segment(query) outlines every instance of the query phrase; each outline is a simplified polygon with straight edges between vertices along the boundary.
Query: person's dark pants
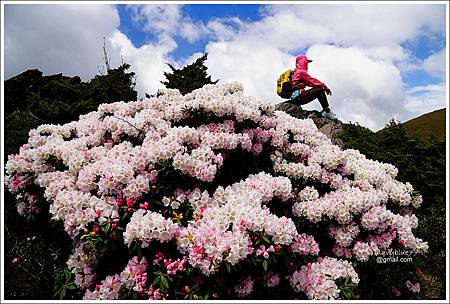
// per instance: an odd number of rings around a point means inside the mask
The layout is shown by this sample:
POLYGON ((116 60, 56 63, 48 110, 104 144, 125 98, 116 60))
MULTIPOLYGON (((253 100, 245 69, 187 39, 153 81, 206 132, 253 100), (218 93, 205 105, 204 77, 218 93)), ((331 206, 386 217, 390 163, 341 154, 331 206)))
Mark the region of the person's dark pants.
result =
POLYGON ((301 94, 292 100, 290 101, 296 104, 303 105, 308 103, 316 99, 316 97, 319 101, 324 111, 328 112, 330 111, 329 104, 327 100, 326 94, 323 88, 317 87, 306 90, 301 93, 301 94))

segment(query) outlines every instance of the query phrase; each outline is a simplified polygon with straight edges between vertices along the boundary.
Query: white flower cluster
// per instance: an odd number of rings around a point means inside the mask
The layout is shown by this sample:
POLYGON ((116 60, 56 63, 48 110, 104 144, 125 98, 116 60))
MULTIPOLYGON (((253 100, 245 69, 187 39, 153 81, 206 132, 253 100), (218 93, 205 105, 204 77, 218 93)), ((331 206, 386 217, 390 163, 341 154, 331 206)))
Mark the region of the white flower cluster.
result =
MULTIPOLYGON (((356 150, 341 150, 319 131, 311 119, 301 120, 275 109, 271 103, 244 96, 241 84, 234 83, 222 85, 207 85, 184 96, 175 90, 164 90, 161 96, 132 102, 118 102, 100 105, 98 111, 80 116, 80 120, 63 125, 43 125, 30 132, 28 143, 21 147, 19 154, 8 157, 5 180, 10 191, 23 198, 30 180, 43 189, 41 196, 48 201, 53 218, 62 221, 67 232, 74 238, 84 229, 113 220, 115 228, 120 224, 119 211, 133 214, 122 235, 128 247, 134 241, 140 241, 142 246, 148 246, 153 239, 162 242, 174 240, 190 264, 210 276, 223 261, 234 265, 256 250, 249 235, 253 233, 265 234, 275 245, 290 245, 293 252, 317 255, 320 248, 311 236, 298 233, 292 218, 278 216, 271 212, 271 204, 281 201, 286 207, 292 205, 292 213, 301 221, 330 223, 326 231, 335 241, 333 251, 335 255, 365 261, 380 250, 388 248, 396 240, 405 247, 423 253, 428 249, 427 243, 415 237, 411 231, 419 225, 416 216, 395 214, 386 207, 392 203, 405 208, 418 208, 422 202, 409 183, 396 181, 397 170, 394 166, 370 160, 356 150), (215 181, 230 152, 240 149, 256 156, 263 154, 270 157, 276 177, 264 172, 256 173, 239 182, 227 186, 219 184, 212 195, 200 186, 215 181), (163 193, 162 206, 178 211, 190 207, 194 215, 184 228, 154 211, 151 201, 145 202, 141 198, 159 187, 167 171, 175 171, 192 178, 192 185, 179 185, 174 194, 163 193), (192 127, 186 126, 190 119, 212 117, 213 121, 192 127)), ((326 264, 339 273, 340 277, 354 276, 344 262, 326 258, 314 264, 314 270, 304 269, 294 275, 293 286, 313 298, 335 298, 334 273, 324 273, 326 264), (323 284, 305 284, 317 276, 323 279, 323 284)), ((80 274, 79 252, 70 259, 71 267, 80 274)), ((19 208, 22 213, 30 209, 22 200, 19 208)), ((111 277, 106 285, 114 286, 116 279, 111 277)), ((35 193, 27 193, 35 205, 35 193)))
POLYGON ((329 235, 333 238, 335 239, 335 243, 338 245, 345 247, 349 246, 352 242, 354 238, 358 235, 360 231, 358 225, 354 224, 356 223, 351 223, 351 224, 338 227, 334 226, 330 226, 329 229, 329 235))
POLYGON ((155 239, 161 242, 166 242, 170 240, 175 236, 179 229, 178 225, 173 223, 171 220, 167 220, 159 213, 147 211, 143 209, 140 209, 133 213, 129 223, 127 224, 125 232, 123 234, 124 242, 129 246, 133 243, 131 242, 138 240, 142 242, 142 247, 148 247, 150 242, 155 239))
POLYGON ((290 244, 297 233, 296 228, 291 219, 284 217, 279 218, 270 212, 263 203, 270 202, 275 195, 285 201, 291 197, 292 191, 289 179, 282 177, 273 177, 263 172, 256 175, 251 175, 244 181, 232 185, 226 188, 219 187, 212 197, 217 200, 217 204, 206 208, 201 219, 189 224, 187 228, 182 230, 177 240, 180 251, 189 253, 189 264, 201 269, 203 273, 208 275, 215 272, 218 266, 224 259, 233 265, 243 259, 253 251, 248 232, 264 232, 265 235, 270 236, 275 244, 290 244))
POLYGON ((309 254, 314 255, 318 255, 320 250, 318 244, 315 240, 313 236, 308 235, 304 233, 297 235, 290 246, 293 252, 299 253, 303 255, 307 255, 309 254))
POLYGON ((87 227, 89 223, 97 221, 101 224, 110 219, 114 219, 119 217, 118 212, 118 207, 113 197, 105 197, 99 198, 93 195, 73 190, 63 190, 58 193, 54 201, 50 206, 50 212, 53 216, 54 219, 63 221, 66 231, 74 238, 83 228, 87 227))
POLYGON ((324 258, 318 258, 317 262, 302 266, 300 271, 295 271, 291 277, 290 282, 295 291, 302 291, 307 295, 309 299, 326 300, 339 298, 339 289, 335 282, 339 278, 344 278, 349 277, 353 283, 358 284, 360 279, 349 261, 335 259, 335 258, 326 257, 324 258))

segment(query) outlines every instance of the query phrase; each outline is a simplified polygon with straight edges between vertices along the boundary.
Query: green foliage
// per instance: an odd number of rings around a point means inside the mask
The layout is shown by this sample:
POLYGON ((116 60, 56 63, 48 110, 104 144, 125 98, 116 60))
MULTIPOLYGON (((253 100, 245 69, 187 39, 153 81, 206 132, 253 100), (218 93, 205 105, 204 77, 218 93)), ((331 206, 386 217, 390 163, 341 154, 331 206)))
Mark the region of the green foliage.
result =
POLYGON ((180 93, 184 95, 194 90, 202 87, 207 84, 216 84, 219 80, 213 81, 211 80, 211 76, 208 76, 207 72, 207 68, 204 64, 207 58, 207 52, 202 57, 197 58, 195 62, 180 69, 175 68, 170 64, 168 64, 172 72, 170 73, 164 72, 164 76, 166 77, 167 81, 160 82, 165 85, 166 88, 171 89, 178 89, 180 93))
MULTIPOLYGON (((127 64, 123 64, 115 69, 108 69, 107 75, 98 75, 88 82, 82 82, 80 77, 66 77, 61 74, 45 76, 39 70, 29 70, 5 81, 4 85, 5 91, 5 159, 8 155, 19 152, 19 147, 27 142, 29 131, 43 124, 62 124, 77 119, 80 115, 88 113, 96 109, 99 104, 108 102, 136 100, 138 94, 134 89, 134 73, 126 71, 131 67, 127 64)), ((49 222, 49 218, 28 222, 17 213, 15 199, 5 190, 5 267, 5 297, 9 299, 51 299, 52 297, 70 299, 82 297, 74 288, 72 275, 68 273, 65 263, 70 253, 70 248, 67 236, 62 227, 52 228, 40 224, 49 222), (31 236, 35 236, 35 240, 31 241, 26 240, 31 236)), ((48 216, 48 212, 41 213, 48 216)))
POLYGON ((67 267, 62 267, 60 266, 55 269, 55 279, 54 290, 55 292, 53 296, 55 298, 59 298, 60 300, 65 299, 67 299, 67 296, 71 293, 75 292, 77 288, 74 282, 74 278, 73 273, 68 270, 67 267))
POLYGON ((5 127, 4 131, 5 137, 4 145, 5 149, 4 152, 6 156, 11 154, 17 152, 20 145, 27 142, 28 138, 28 134, 30 130, 35 128, 42 124, 38 119, 32 116, 29 112, 25 111, 16 110, 9 115, 5 117, 5 127))
MULTIPOLYGON (((398 168, 398 180, 402 182, 410 182, 413 186, 423 197, 423 202, 421 208, 414 210, 414 214, 419 218, 419 225, 415 234, 429 243, 429 253, 423 257, 415 256, 412 263, 366 265, 371 269, 360 273, 369 273, 374 274, 363 278, 359 287, 369 294, 365 299, 376 299, 385 298, 390 295, 387 291, 396 284, 403 283, 414 276, 421 282, 426 284, 426 280, 422 280, 414 273, 414 266, 419 268, 428 280, 439 282, 438 286, 445 285, 445 245, 446 214, 445 197, 446 185, 445 140, 439 140, 435 138, 423 139, 416 135, 412 136, 408 134, 403 125, 391 121, 386 127, 375 133, 366 128, 354 125, 344 125, 344 130, 340 137, 344 140, 345 148, 357 149, 368 158, 392 164, 398 168)), ((445 289, 434 288, 434 298, 445 298, 445 289)))
POLYGON ((109 69, 107 75, 98 75, 88 82, 81 82, 80 77, 65 77, 60 74, 42 77, 42 72, 35 70, 30 70, 5 81, 5 152, 5 156, 13 153, 17 153, 20 146, 26 143, 29 131, 42 124, 63 124, 75 120, 81 115, 93 111, 102 103, 136 100, 138 94, 134 89, 134 72, 126 72, 131 66, 125 63, 115 69, 109 69))
POLYGON ((49 218, 40 219, 36 221, 28 221, 17 213, 12 195, 5 189, 4 223, 5 239, 4 237, 5 254, 3 260, 2 269, 5 275, 5 299, 51 299, 53 295, 55 275, 53 269, 59 265, 64 265, 70 253, 70 240, 64 231, 60 222, 51 228, 48 224, 49 218))
POLYGON ((134 89, 135 85, 134 79, 135 73, 133 72, 128 73, 126 72, 131 66, 125 63, 115 69, 109 69, 107 75, 97 75, 90 81, 84 93, 83 99, 88 100, 92 99, 97 104, 106 103, 114 101, 132 101, 137 99, 137 93, 134 89))

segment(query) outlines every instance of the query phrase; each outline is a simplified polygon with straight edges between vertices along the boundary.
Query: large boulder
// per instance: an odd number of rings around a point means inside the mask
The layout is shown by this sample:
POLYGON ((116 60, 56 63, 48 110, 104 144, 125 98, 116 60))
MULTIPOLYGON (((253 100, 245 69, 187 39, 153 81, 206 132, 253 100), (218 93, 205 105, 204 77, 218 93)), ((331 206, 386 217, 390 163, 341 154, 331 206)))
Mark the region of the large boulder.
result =
POLYGON ((324 134, 331 139, 332 143, 339 146, 340 148, 344 148, 344 143, 340 136, 340 135, 343 130, 343 123, 339 120, 331 120, 327 118, 322 117, 320 112, 314 110, 312 111, 304 110, 301 106, 296 104, 289 101, 287 101, 275 105, 275 109, 283 111, 297 118, 304 119, 312 119, 315 124, 320 132, 324 134))

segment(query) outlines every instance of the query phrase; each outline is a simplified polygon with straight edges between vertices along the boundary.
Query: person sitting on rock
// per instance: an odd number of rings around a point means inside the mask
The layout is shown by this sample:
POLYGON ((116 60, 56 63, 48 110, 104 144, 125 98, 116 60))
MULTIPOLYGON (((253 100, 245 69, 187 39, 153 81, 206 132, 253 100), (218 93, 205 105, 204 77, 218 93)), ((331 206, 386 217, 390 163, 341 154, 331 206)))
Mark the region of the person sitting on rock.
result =
POLYGON ((335 120, 337 118, 336 114, 331 111, 329 105, 326 94, 331 95, 332 93, 330 89, 322 82, 310 76, 307 71, 308 69, 308 63, 313 61, 303 54, 296 57, 296 67, 292 75, 291 84, 292 88, 295 90, 292 94, 290 100, 291 102, 302 105, 309 103, 317 98, 319 101, 323 109, 321 113, 323 117, 335 120), (311 89, 305 90, 305 86, 311 87, 311 89))

